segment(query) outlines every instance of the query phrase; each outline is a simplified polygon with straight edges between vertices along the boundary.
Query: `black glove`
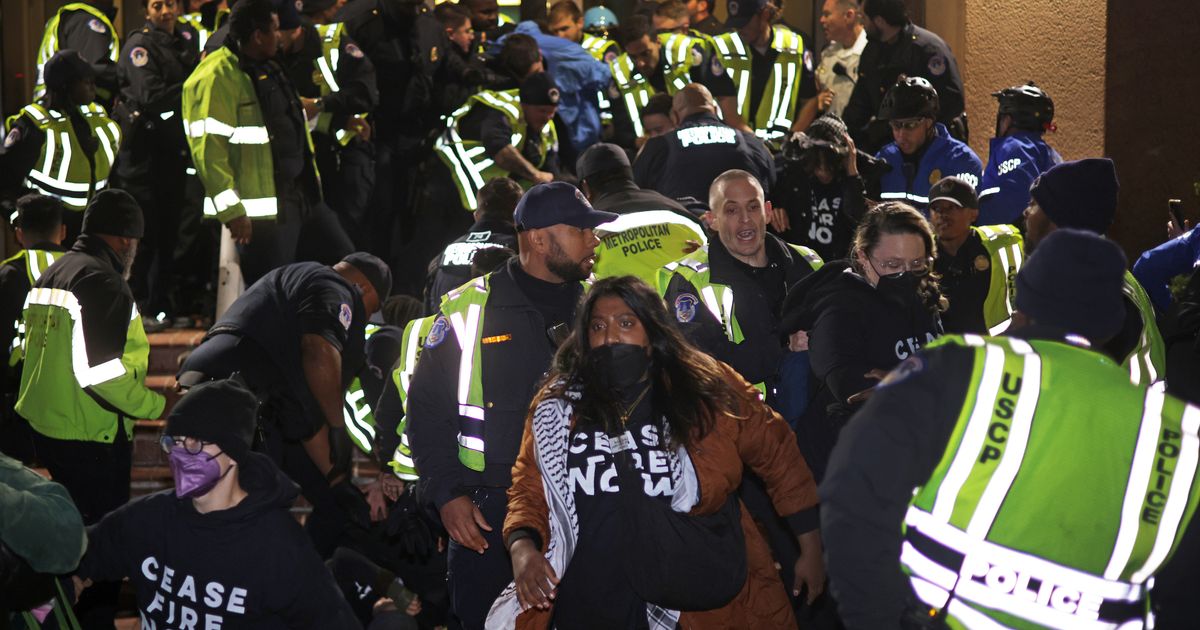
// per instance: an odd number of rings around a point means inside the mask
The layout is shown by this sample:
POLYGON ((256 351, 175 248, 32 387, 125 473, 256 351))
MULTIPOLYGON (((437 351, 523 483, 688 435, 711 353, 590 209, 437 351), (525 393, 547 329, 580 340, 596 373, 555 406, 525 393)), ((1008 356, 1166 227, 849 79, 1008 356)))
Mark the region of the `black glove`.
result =
POLYGON ((351 523, 361 528, 366 529, 370 527, 370 508, 364 495, 358 487, 356 487, 349 477, 331 486, 330 490, 336 503, 344 512, 351 523))
POLYGON ((436 547, 436 536, 431 525, 422 512, 413 494, 410 485, 391 508, 385 526, 385 531, 389 542, 401 555, 422 560, 427 559, 436 547))

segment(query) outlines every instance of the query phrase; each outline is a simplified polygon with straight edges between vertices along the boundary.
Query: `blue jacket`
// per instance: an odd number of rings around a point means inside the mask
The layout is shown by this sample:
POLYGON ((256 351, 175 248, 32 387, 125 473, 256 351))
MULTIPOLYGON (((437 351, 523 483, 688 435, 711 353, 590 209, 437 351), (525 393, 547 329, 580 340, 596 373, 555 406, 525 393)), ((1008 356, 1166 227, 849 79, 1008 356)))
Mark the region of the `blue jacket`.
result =
POLYGON ((936 134, 930 142, 921 158, 915 177, 910 182, 905 175, 903 165, 903 156, 898 146, 893 141, 882 148, 876 157, 887 161, 893 169, 880 179, 881 201, 898 200, 909 204, 925 213, 928 202, 928 191, 932 184, 947 176, 959 176, 978 188, 982 170, 982 162, 968 145, 951 137, 946 127, 941 123, 936 123, 936 134))
MULTIPOLYGON (((516 28, 514 32, 532 36, 537 42, 544 59, 547 73, 555 80, 561 94, 558 106, 558 115, 564 123, 572 145, 580 154, 590 146, 600 140, 601 130, 600 110, 596 96, 598 92, 607 90, 612 81, 611 72, 607 64, 598 61, 578 44, 562 38, 542 33, 534 21, 522 21, 516 28)), ((498 52, 506 36, 495 40, 493 51, 498 52)))
POLYGON ((1143 253, 1133 266, 1132 273, 1145 290, 1156 308, 1161 313, 1166 312, 1172 301, 1169 285, 1171 279, 1178 275, 1190 273, 1200 260, 1200 231, 1192 229, 1184 234, 1143 253))
POLYGON ((1060 155, 1042 139, 1040 134, 1027 131, 1020 131, 1013 134, 990 140, 989 160, 978 188, 980 212, 976 225, 1016 224, 1030 201, 1030 188, 1035 179, 1043 172, 1062 161, 1060 155))

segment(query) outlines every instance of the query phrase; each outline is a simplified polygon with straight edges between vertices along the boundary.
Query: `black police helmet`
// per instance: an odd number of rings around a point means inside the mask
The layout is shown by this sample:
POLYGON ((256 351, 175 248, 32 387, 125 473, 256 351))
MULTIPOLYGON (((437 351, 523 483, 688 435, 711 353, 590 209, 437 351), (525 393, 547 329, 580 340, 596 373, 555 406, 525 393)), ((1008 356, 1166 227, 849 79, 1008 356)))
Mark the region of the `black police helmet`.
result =
POLYGON ((936 119, 939 111, 939 99, 936 90, 927 79, 920 77, 902 77, 890 88, 882 100, 878 116, 882 120, 891 120, 927 117, 936 119))
POLYGON ((1044 131, 1054 118, 1054 105, 1052 100, 1046 92, 1037 86, 1031 81, 1024 85, 1010 87, 991 94, 999 101, 998 116, 1008 115, 1012 117, 1013 125, 1021 129, 1039 132, 1044 131))

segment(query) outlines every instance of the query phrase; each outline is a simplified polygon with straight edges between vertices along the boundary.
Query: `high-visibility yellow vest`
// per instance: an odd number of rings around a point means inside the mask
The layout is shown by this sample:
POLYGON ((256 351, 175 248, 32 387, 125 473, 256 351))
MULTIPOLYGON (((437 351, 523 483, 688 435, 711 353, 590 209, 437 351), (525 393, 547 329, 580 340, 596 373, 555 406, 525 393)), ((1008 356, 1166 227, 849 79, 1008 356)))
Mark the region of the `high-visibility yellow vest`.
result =
MULTIPOLYGON (((488 180, 511 174, 496 164, 494 160, 486 155, 486 150, 481 141, 463 139, 458 132, 458 123, 476 106, 488 107, 502 112, 513 130, 510 144, 520 152, 530 139, 525 133, 527 125, 524 118, 517 89, 504 91, 483 91, 471 96, 464 105, 452 113, 447 120, 447 128, 437 139, 434 146, 438 156, 447 167, 458 189, 461 203, 471 212, 477 208, 476 199, 478 192, 488 180)), ((558 142, 554 122, 550 121, 536 140, 540 143, 540 160, 533 166, 541 168, 549 151, 557 149, 558 142)))
POLYGON ((80 111, 100 145, 90 162, 87 157, 68 115, 45 107, 37 102, 24 106, 19 114, 8 120, 10 127, 19 116, 27 116, 46 136, 38 159, 26 177, 25 185, 43 194, 60 199, 69 210, 82 212, 93 195, 107 186, 110 171, 120 144, 121 134, 120 129, 100 104, 92 103, 79 107, 80 111))
MULTIPOLYGON (((66 252, 24 249, 0 264, 6 264, 13 262, 21 265, 25 269, 31 288, 35 285, 42 272, 66 252)), ((25 326, 22 318, 18 317, 13 323, 15 334, 10 348, 9 365, 14 366, 22 360, 25 334, 25 326)))
POLYGON ((1144 289, 1130 272, 1126 270, 1124 278, 1123 292, 1136 306, 1143 324, 1137 345, 1124 361, 1122 365, 1128 369, 1132 382, 1137 385, 1148 385, 1162 380, 1165 376, 1165 345, 1157 326, 1153 305, 1144 289))
POLYGON ((991 334, 996 335, 1008 328, 1014 308, 1015 277, 1022 265, 1024 257, 1022 235, 1013 225, 992 225, 970 228, 981 237, 982 243, 990 258, 990 284, 983 306, 985 324, 991 334))
POLYGON ((771 76, 767 79, 757 112, 750 112, 751 94, 752 51, 736 31, 720 35, 712 39, 717 55, 726 72, 729 72, 737 90, 737 112, 763 141, 779 141, 789 136, 798 106, 801 78, 804 71, 804 44, 801 36, 779 25, 774 25, 770 48, 778 52, 771 76))
POLYGON ((429 316, 411 321, 406 325, 403 333, 400 358, 393 374, 393 384, 397 389, 406 414, 397 427, 397 432, 400 437, 400 442, 388 464, 399 478, 406 480, 417 480, 419 475, 412 457, 411 447, 406 431, 408 421, 407 402, 409 386, 425 341, 437 316, 429 316))
MULTIPOLYGON (((637 135, 642 136, 644 131, 640 118, 640 111, 656 92, 649 80, 638 71, 628 53, 623 53, 609 64, 614 81, 637 135)), ((661 46, 660 54, 664 60, 664 77, 668 95, 673 95, 691 82, 689 73, 694 63, 693 48, 699 41, 687 36, 672 33, 658 35, 658 40, 661 46)))
MULTIPOLYGON (((33 96, 34 100, 39 100, 43 98, 46 92, 44 81, 44 67, 47 61, 62 48, 58 39, 58 30, 62 17, 66 13, 77 11, 82 11, 93 16, 100 26, 107 29, 110 39, 108 55, 114 64, 117 63, 120 52, 119 37, 111 22, 103 12, 89 4, 79 2, 68 4, 59 9, 53 17, 47 22, 37 56, 36 65, 37 76, 33 96)), ((97 97, 106 99, 113 96, 103 89, 97 87, 97 97)))

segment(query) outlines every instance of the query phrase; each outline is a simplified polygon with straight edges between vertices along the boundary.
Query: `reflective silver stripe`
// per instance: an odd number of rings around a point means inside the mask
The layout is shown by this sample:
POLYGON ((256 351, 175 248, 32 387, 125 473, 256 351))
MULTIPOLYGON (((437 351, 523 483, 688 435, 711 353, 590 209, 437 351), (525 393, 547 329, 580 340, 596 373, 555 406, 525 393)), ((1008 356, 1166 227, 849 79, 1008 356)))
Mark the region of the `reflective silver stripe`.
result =
POLYGON ((974 467, 979 452, 987 436, 987 429, 1002 382, 1005 354, 1002 348, 994 345, 987 345, 984 350, 984 365, 973 409, 953 460, 937 492, 933 510, 934 519, 948 524, 952 515, 958 495, 974 467))
POLYGON ((340 89, 334 75, 334 68, 331 68, 329 63, 323 56, 317 59, 318 67, 327 86, 332 92, 336 92, 340 89))
POLYGON ((635 135, 639 137, 644 135, 644 129, 640 120, 640 112, 632 91, 628 91, 624 93, 623 98, 628 111, 635 131, 635 135))
POLYGON ((1110 559, 1104 573, 1106 579, 1115 580, 1120 578, 1125 572, 1135 544, 1140 526, 1142 507, 1157 451, 1162 421, 1162 413, 1165 397, 1163 388, 1151 387, 1146 391, 1142 417, 1123 502, 1120 524, 1110 559))
POLYGON ((459 445, 468 449, 480 452, 484 451, 484 441, 478 437, 466 436, 459 434, 457 438, 459 445))
MULTIPOLYGON (((1192 484, 1195 477, 1198 459, 1200 459, 1200 437, 1197 432, 1200 427, 1200 409, 1189 405, 1185 409, 1182 419, 1182 442, 1179 455, 1172 475, 1170 489, 1160 522, 1154 544, 1147 559, 1141 568, 1132 574, 1131 579, 1134 583, 1142 583, 1156 572, 1173 547, 1190 498, 1192 484)), ((1151 389, 1159 389, 1158 385, 1151 389)))
POLYGON ((202 137, 207 134, 229 137, 233 135, 235 130, 234 127, 212 117, 209 117, 201 120, 190 121, 188 124, 188 131, 190 136, 194 138, 202 137))
POLYGON ((348 391, 344 399, 343 412, 346 429, 360 446, 365 450, 370 451, 376 431, 365 421, 365 416, 371 412, 365 404, 361 407, 357 404, 365 398, 365 392, 360 389, 348 391))
POLYGON ((979 192, 978 197, 982 198, 986 196, 1000 192, 1000 187, 990 187, 979 192))
POLYGON ((250 145, 265 144, 269 144, 269 135, 265 126, 242 126, 236 128, 230 136, 230 143, 235 144, 245 144, 250 145))
POLYGON ((966 530, 967 534, 979 538, 986 537, 1020 469, 1028 445, 1035 413, 1041 391, 1041 358, 1028 343, 1018 339, 1011 339, 1010 346, 1024 357, 1022 380, 1016 406, 1008 430, 1008 434, 1003 453, 980 498, 966 530))
MULTIPOLYGON (((468 304, 465 320, 460 312, 451 313, 449 317, 450 322, 454 329, 461 350, 460 355, 457 395, 460 414, 480 420, 484 420, 484 411, 481 407, 471 404, 469 398, 476 345, 479 335, 480 320, 482 315, 482 307, 478 304, 468 304)), ((463 444, 473 450, 483 451, 481 440, 477 449, 463 444)))
MULTIPOLYGON (((94 366, 90 364, 87 354, 81 307, 76 297, 69 291, 50 288, 33 288, 25 301, 30 305, 41 305, 66 309, 72 319, 72 368, 79 387, 84 388, 108 382, 126 374, 126 369, 119 356, 94 366)), ((136 304, 132 310, 136 315, 136 304)))

